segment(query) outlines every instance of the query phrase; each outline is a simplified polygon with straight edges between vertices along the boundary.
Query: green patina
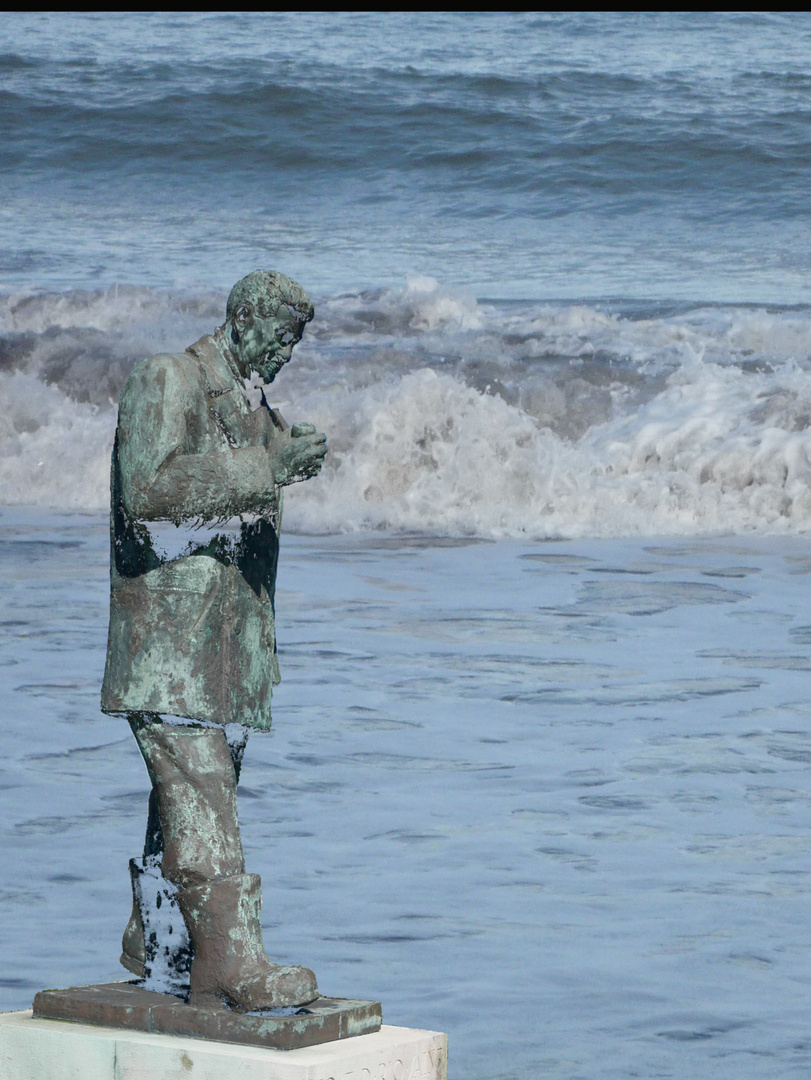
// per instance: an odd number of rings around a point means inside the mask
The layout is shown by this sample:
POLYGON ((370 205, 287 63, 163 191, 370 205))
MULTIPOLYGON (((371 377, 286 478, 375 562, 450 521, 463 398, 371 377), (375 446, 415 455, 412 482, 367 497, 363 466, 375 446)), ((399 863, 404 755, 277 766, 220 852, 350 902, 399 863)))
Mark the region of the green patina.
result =
POLYGON ((121 394, 111 473, 111 605, 102 710, 128 717, 153 784, 143 860, 130 860, 134 907, 122 942, 124 967, 150 982, 159 960, 173 993, 187 994, 190 1005, 229 1003, 247 1011, 312 1002, 319 994, 310 968, 272 964, 265 953, 259 918, 260 878, 246 873, 238 823, 236 787, 247 733, 230 745, 220 725, 239 724, 260 730, 270 728, 272 687, 279 679, 275 640, 274 598, 284 486, 316 475, 326 454, 326 439, 310 424, 287 425, 263 397, 249 404, 242 384, 253 372, 269 384, 288 360, 314 310, 302 288, 283 274, 260 270, 237 283, 228 300, 225 324, 179 354, 160 354, 136 365, 121 394), (154 914, 166 901, 182 914, 182 923, 161 924, 154 914), (187 718, 192 724, 163 723, 162 717, 187 718))
POLYGON ((111 611, 102 707, 106 713, 160 713, 227 724, 235 721, 260 730, 270 728, 272 687, 279 679, 275 640, 274 598, 284 486, 316 475, 326 454, 325 438, 310 424, 287 425, 266 403, 252 411, 239 386, 254 371, 269 383, 287 362, 314 310, 302 288, 282 274, 260 270, 237 283, 229 298, 225 324, 179 354, 161 354, 138 363, 122 391, 111 472, 111 611), (163 522, 189 538, 179 555, 167 558, 155 541, 154 525, 163 522), (222 527, 237 518, 238 529, 222 527))

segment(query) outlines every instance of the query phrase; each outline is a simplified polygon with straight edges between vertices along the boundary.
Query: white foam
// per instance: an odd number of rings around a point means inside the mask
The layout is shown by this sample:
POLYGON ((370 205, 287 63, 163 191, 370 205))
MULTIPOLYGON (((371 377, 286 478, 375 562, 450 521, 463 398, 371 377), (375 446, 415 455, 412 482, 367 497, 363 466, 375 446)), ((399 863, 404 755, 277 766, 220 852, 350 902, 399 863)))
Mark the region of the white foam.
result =
POLYGON ((409 325, 416 330, 433 330, 454 326, 464 330, 476 330, 483 326, 483 312, 474 298, 458 293, 454 293, 442 288, 437 280, 426 275, 408 274, 405 292, 400 297, 393 295, 413 313, 409 325))
MULTIPOLYGON (((697 533, 724 530, 799 532, 809 529, 809 459, 811 455, 811 314, 714 307, 631 320, 584 305, 489 305, 446 290, 433 279, 413 275, 402 289, 334 298, 319 305, 320 317, 269 394, 289 421, 310 420, 329 435, 330 455, 320 478, 289 489, 285 527, 310 531, 386 528, 500 537, 697 533)), ((19 354, 20 371, 0 371, 0 503, 89 509, 106 507, 115 411, 105 389, 105 341, 117 343, 122 373, 135 346, 169 347, 171 334, 187 342, 214 323, 212 294, 182 296, 131 290, 3 300, 6 327, 35 338, 32 352, 19 354), (112 335, 85 348, 81 334, 103 332, 112 335), (98 405, 76 401, 64 392, 94 397, 98 405)))
POLYGON ((97 405, 77 403, 66 397, 55 387, 46 385, 30 372, 0 373, 0 400, 4 404, 0 413, 0 503, 82 509, 103 509, 109 502, 110 455, 114 438, 115 414, 113 409, 102 410, 97 405))
POLYGON ((307 415, 325 429, 338 433, 322 478, 291 490, 286 504, 287 524, 309 531, 388 527, 490 536, 605 535, 711 532, 721 530, 801 531, 811 526, 811 434, 791 428, 811 407, 811 379, 797 368, 769 374, 746 374, 738 369, 698 363, 671 376, 662 392, 640 408, 588 429, 578 441, 567 441, 500 398, 475 391, 453 377, 429 370, 412 373, 393 383, 338 398, 314 400, 307 415))
POLYGON ((88 328, 104 331, 125 331, 131 335, 146 327, 152 336, 152 352, 160 345, 154 339, 168 333, 173 337, 187 332, 189 323, 222 315, 222 298, 211 292, 185 293, 124 285, 98 290, 73 290, 62 293, 43 293, 33 290, 20 290, 0 295, 0 324, 4 331, 18 333, 42 333, 53 329, 88 328))

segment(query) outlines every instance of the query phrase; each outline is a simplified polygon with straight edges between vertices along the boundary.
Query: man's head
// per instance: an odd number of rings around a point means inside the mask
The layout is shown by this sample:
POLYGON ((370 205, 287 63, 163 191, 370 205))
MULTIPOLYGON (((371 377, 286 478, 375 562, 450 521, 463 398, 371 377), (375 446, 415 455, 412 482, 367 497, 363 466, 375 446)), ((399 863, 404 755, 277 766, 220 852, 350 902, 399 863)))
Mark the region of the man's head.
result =
POLYGON ((265 383, 271 382, 283 365, 289 361, 294 346, 301 338, 304 327, 313 317, 314 309, 309 297, 294 280, 279 272, 258 270, 241 279, 232 289, 227 302, 225 332, 243 375, 247 376, 251 370, 257 371, 265 383))

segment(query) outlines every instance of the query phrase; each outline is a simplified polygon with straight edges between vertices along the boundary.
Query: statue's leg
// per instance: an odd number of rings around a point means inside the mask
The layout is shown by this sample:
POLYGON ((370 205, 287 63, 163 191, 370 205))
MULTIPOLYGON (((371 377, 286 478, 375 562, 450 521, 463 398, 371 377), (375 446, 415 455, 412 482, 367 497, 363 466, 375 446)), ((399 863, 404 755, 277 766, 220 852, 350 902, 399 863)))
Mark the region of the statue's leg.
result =
MULTIPOLYGON (((191 959, 191 941, 179 906, 176 887, 162 875, 163 839, 158 809, 157 791, 153 787, 150 791, 143 857, 130 860, 129 866, 133 899, 131 914, 122 939, 121 964, 143 981, 148 989, 184 996, 188 994, 191 959)), ((130 713, 128 719, 134 733, 142 727, 163 722, 159 714, 143 713, 130 713)))
MULTIPOLYGON (((136 899, 138 866, 137 861, 131 860, 130 871, 133 889, 133 903, 130 916, 122 938, 122 950, 120 961, 124 967, 139 978, 144 978, 145 943, 144 938, 144 928, 139 905, 136 899)), ((163 843, 158 812, 156 791, 152 788, 149 796, 146 832, 141 870, 149 856, 161 857, 163 849, 163 843)), ((142 724, 157 721, 159 717, 133 712, 129 717, 129 722, 133 731, 142 724)))
POLYGON ((233 757, 223 727, 184 727, 150 722, 135 728, 135 736, 147 765, 156 797, 164 848, 162 866, 164 877, 177 887, 177 897, 190 935, 194 954, 190 978, 190 1004, 220 1004, 224 1000, 234 1007, 247 1011, 304 1004, 318 996, 315 977, 307 967, 273 965, 265 954, 259 917, 261 896, 259 876, 246 874, 237 815, 237 772, 245 742, 244 736, 232 741, 233 757))
MULTIPOLYGON (((124 967, 139 978, 144 978, 145 946, 144 927, 139 904, 134 897, 130 916, 122 938, 122 950, 120 961, 124 967)), ((147 822, 143 856, 139 866, 135 860, 130 866, 134 894, 137 890, 137 877, 149 858, 162 860, 164 844, 158 809, 157 789, 152 787, 149 794, 147 822)), ((223 727, 237 782, 240 775, 242 762, 250 729, 241 724, 233 723, 223 727)), ((161 722, 158 715, 131 714, 130 723, 134 731, 145 723, 161 722)))

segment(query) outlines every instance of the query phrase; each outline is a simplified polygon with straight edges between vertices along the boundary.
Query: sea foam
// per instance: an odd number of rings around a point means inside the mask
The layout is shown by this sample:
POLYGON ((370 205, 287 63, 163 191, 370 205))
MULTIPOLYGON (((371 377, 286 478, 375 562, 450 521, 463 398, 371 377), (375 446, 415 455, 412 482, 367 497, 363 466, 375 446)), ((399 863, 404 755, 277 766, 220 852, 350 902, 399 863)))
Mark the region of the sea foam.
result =
MULTIPOLYGON (((443 288, 431 278, 413 276, 403 288, 323 298, 293 363, 267 393, 289 420, 309 420, 328 433, 330 452, 321 477, 288 490, 285 527, 311 532, 387 529, 496 537, 588 536, 735 531, 799 532, 811 526, 809 486, 811 447, 811 314, 709 306, 661 313, 654 310, 611 311, 594 305, 486 304, 443 288)), ((181 349, 217 322, 223 298, 211 293, 119 288, 108 291, 7 296, 3 300, 0 439, 1 502, 98 510, 105 506, 117 394, 131 366, 144 354, 181 349)))

